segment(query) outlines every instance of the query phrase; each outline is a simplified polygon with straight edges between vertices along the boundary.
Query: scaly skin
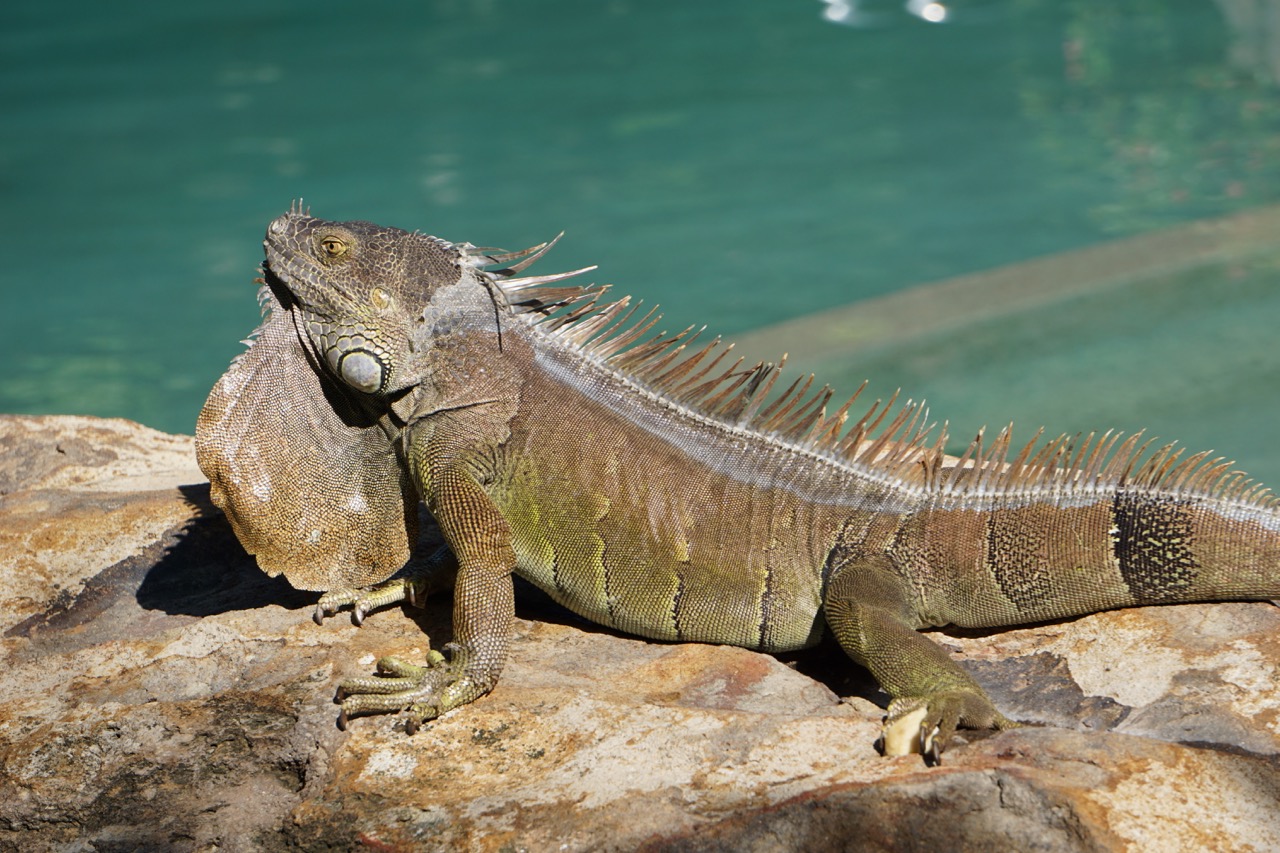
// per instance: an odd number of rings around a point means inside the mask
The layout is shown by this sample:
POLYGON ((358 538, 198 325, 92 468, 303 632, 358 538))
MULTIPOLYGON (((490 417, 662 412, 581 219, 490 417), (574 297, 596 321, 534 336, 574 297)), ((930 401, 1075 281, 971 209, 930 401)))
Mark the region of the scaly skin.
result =
POLYGON ((1274 499, 1218 462, 1159 451, 1145 462, 1136 437, 1031 442, 1010 462, 1007 430, 986 448, 980 438, 959 464, 915 426, 919 406, 876 407, 852 427, 826 409, 829 391, 806 397, 807 385, 766 404, 776 366, 713 368, 717 345, 686 354, 685 335, 647 345, 625 323, 625 301, 585 306, 603 291, 513 276, 545 247, 504 256, 368 223, 329 223, 295 209, 268 228, 265 299, 271 310, 252 346, 212 391, 197 428, 197 449, 215 498, 262 567, 302 588, 328 590, 317 615, 351 605, 357 614, 421 591, 403 577, 372 591, 352 591, 387 578, 406 561, 418 499, 433 513, 457 562, 452 642, 420 668, 392 658, 379 663, 379 676, 343 683, 343 716, 404 710, 413 726, 490 691, 501 673, 510 644, 514 571, 587 619, 646 637, 784 651, 811 645, 828 626, 853 660, 869 669, 891 698, 884 740, 886 753, 922 752, 935 761, 958 726, 1001 729, 1011 726, 968 674, 917 629, 948 624, 988 628, 1072 616, 1113 607, 1167 602, 1279 597, 1280 519, 1274 499), (488 272, 481 267, 514 260, 511 269, 488 272))

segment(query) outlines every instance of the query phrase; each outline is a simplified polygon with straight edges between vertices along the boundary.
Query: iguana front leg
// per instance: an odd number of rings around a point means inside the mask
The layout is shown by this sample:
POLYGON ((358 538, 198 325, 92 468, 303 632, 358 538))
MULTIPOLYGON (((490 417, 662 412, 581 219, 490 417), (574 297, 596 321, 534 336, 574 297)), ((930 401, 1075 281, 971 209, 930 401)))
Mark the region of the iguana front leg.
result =
POLYGON ((1003 716, 972 677, 938 645, 916 631, 910 603, 911 590, 884 555, 842 565, 830 578, 824 601, 824 614, 838 641, 850 657, 868 669, 891 698, 882 739, 885 755, 921 754, 936 764, 957 727, 1003 729, 1019 725, 1003 716))
POLYGON ((514 596, 511 575, 515 563, 510 527, 494 503, 462 465, 452 464, 431 475, 427 502, 458 562, 453 611, 454 641, 445 647, 449 659, 437 652, 429 653, 426 666, 415 666, 396 658, 385 658, 378 663, 379 677, 350 679, 339 685, 343 724, 352 715, 408 710, 410 732, 423 722, 473 700, 492 689, 506 661, 514 612, 514 596))

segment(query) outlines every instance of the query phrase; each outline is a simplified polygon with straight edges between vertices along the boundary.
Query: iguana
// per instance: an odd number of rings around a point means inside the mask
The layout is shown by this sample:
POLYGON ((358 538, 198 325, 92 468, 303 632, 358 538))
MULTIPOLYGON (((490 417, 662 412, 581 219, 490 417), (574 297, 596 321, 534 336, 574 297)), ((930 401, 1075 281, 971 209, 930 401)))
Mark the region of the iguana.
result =
POLYGON ((1139 604, 1280 597, 1280 500, 1219 458, 1151 445, 1137 433, 1033 439, 1015 451, 1008 428, 987 442, 981 432, 959 459, 945 456, 945 424, 936 436, 921 403, 877 402, 855 420, 849 414, 860 393, 830 412, 832 391, 806 378, 772 394, 781 364, 733 361, 720 339, 692 347, 699 331, 651 334, 658 315, 606 297, 607 286, 563 284, 587 269, 540 276, 520 274, 555 242, 509 253, 362 222, 323 222, 296 205, 267 228, 261 295, 266 320, 210 394, 196 427, 199 463, 240 540, 264 570, 306 590, 325 590, 316 617, 353 605, 357 612, 418 594, 419 578, 392 577, 409 558, 420 499, 435 518, 456 562, 452 643, 419 666, 391 657, 378 662, 378 675, 341 684, 342 715, 405 711, 413 727, 493 689, 509 652, 513 615, 513 571, 577 614, 622 631, 662 640, 725 643, 776 653, 810 646, 828 629, 890 696, 883 740, 885 752, 937 758, 958 726, 1001 729, 1017 725, 1000 713, 971 676, 918 628, 1011 626, 1139 604))

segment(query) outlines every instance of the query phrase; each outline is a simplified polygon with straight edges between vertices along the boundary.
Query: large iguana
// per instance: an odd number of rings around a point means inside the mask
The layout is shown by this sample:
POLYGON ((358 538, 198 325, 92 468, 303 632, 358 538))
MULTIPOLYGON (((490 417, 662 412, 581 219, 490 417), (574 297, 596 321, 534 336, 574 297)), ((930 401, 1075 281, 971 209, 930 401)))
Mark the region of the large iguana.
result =
POLYGON ((212 390, 196 428, 199 462, 242 543, 265 569, 304 589, 321 590, 320 614, 354 603, 357 613, 416 593, 419 581, 404 578, 361 592, 403 568, 414 540, 418 500, 426 502, 456 560, 452 643, 420 667, 392 658, 379 662, 379 676, 344 682, 341 716, 405 710, 411 726, 479 697, 495 685, 507 656, 513 620, 513 571, 565 606, 596 622, 649 638, 734 644, 775 653, 809 646, 827 629, 891 696, 883 746, 891 754, 919 751, 936 758, 958 726, 1001 729, 1012 726, 969 675, 919 629, 934 626, 1008 626, 1139 604, 1280 597, 1280 507, 1275 497, 1220 459, 1148 447, 1137 433, 1034 440, 1012 453, 1008 428, 987 444, 980 434, 958 461, 948 458, 918 403, 874 405, 849 425, 854 398, 830 413, 830 389, 811 391, 812 377, 771 396, 780 365, 729 363, 720 339, 695 349, 695 331, 649 336, 654 314, 635 320, 629 299, 607 300, 605 287, 560 284, 580 272, 519 276, 550 244, 508 254, 363 222, 323 222, 295 207, 267 228, 262 301, 269 312, 255 338, 212 390))

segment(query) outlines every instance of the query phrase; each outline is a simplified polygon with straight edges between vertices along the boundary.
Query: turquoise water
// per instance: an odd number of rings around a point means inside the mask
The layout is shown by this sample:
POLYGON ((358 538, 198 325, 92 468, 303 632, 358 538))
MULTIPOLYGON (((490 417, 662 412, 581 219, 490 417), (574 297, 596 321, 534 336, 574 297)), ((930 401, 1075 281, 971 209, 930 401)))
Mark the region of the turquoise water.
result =
MULTIPOLYGON (((252 283, 264 224, 301 196, 324 218, 367 218, 486 245, 522 246, 568 231, 546 269, 599 262, 601 277, 664 307, 671 327, 702 322, 729 334, 925 282, 1280 201, 1280 110, 1264 21, 1244 18, 1252 3, 1073 0, 956 0, 945 23, 928 24, 896 3, 748 2, 339 2, 97 3, 51 0, 10 10, 0 37, 0 220, 9 250, 0 269, 0 411, 126 416, 166 430, 190 432, 204 396, 258 318, 252 283), (854 26, 829 21, 852 9, 854 26)), ((1268 367, 1214 393, 1247 404, 1260 435, 1279 413, 1268 367)), ((990 335, 950 339, 946 353, 980 366, 990 335)), ((1008 366, 965 374, 988 397, 1008 382, 1008 366)), ((1087 313, 1052 334, 1069 363, 1072 335, 1091 326, 1087 313)), ((1195 340, 1197 329, 1179 324, 1163 341, 1195 340)), ((1034 399, 1038 382, 1027 378, 1016 392, 1034 399)))

